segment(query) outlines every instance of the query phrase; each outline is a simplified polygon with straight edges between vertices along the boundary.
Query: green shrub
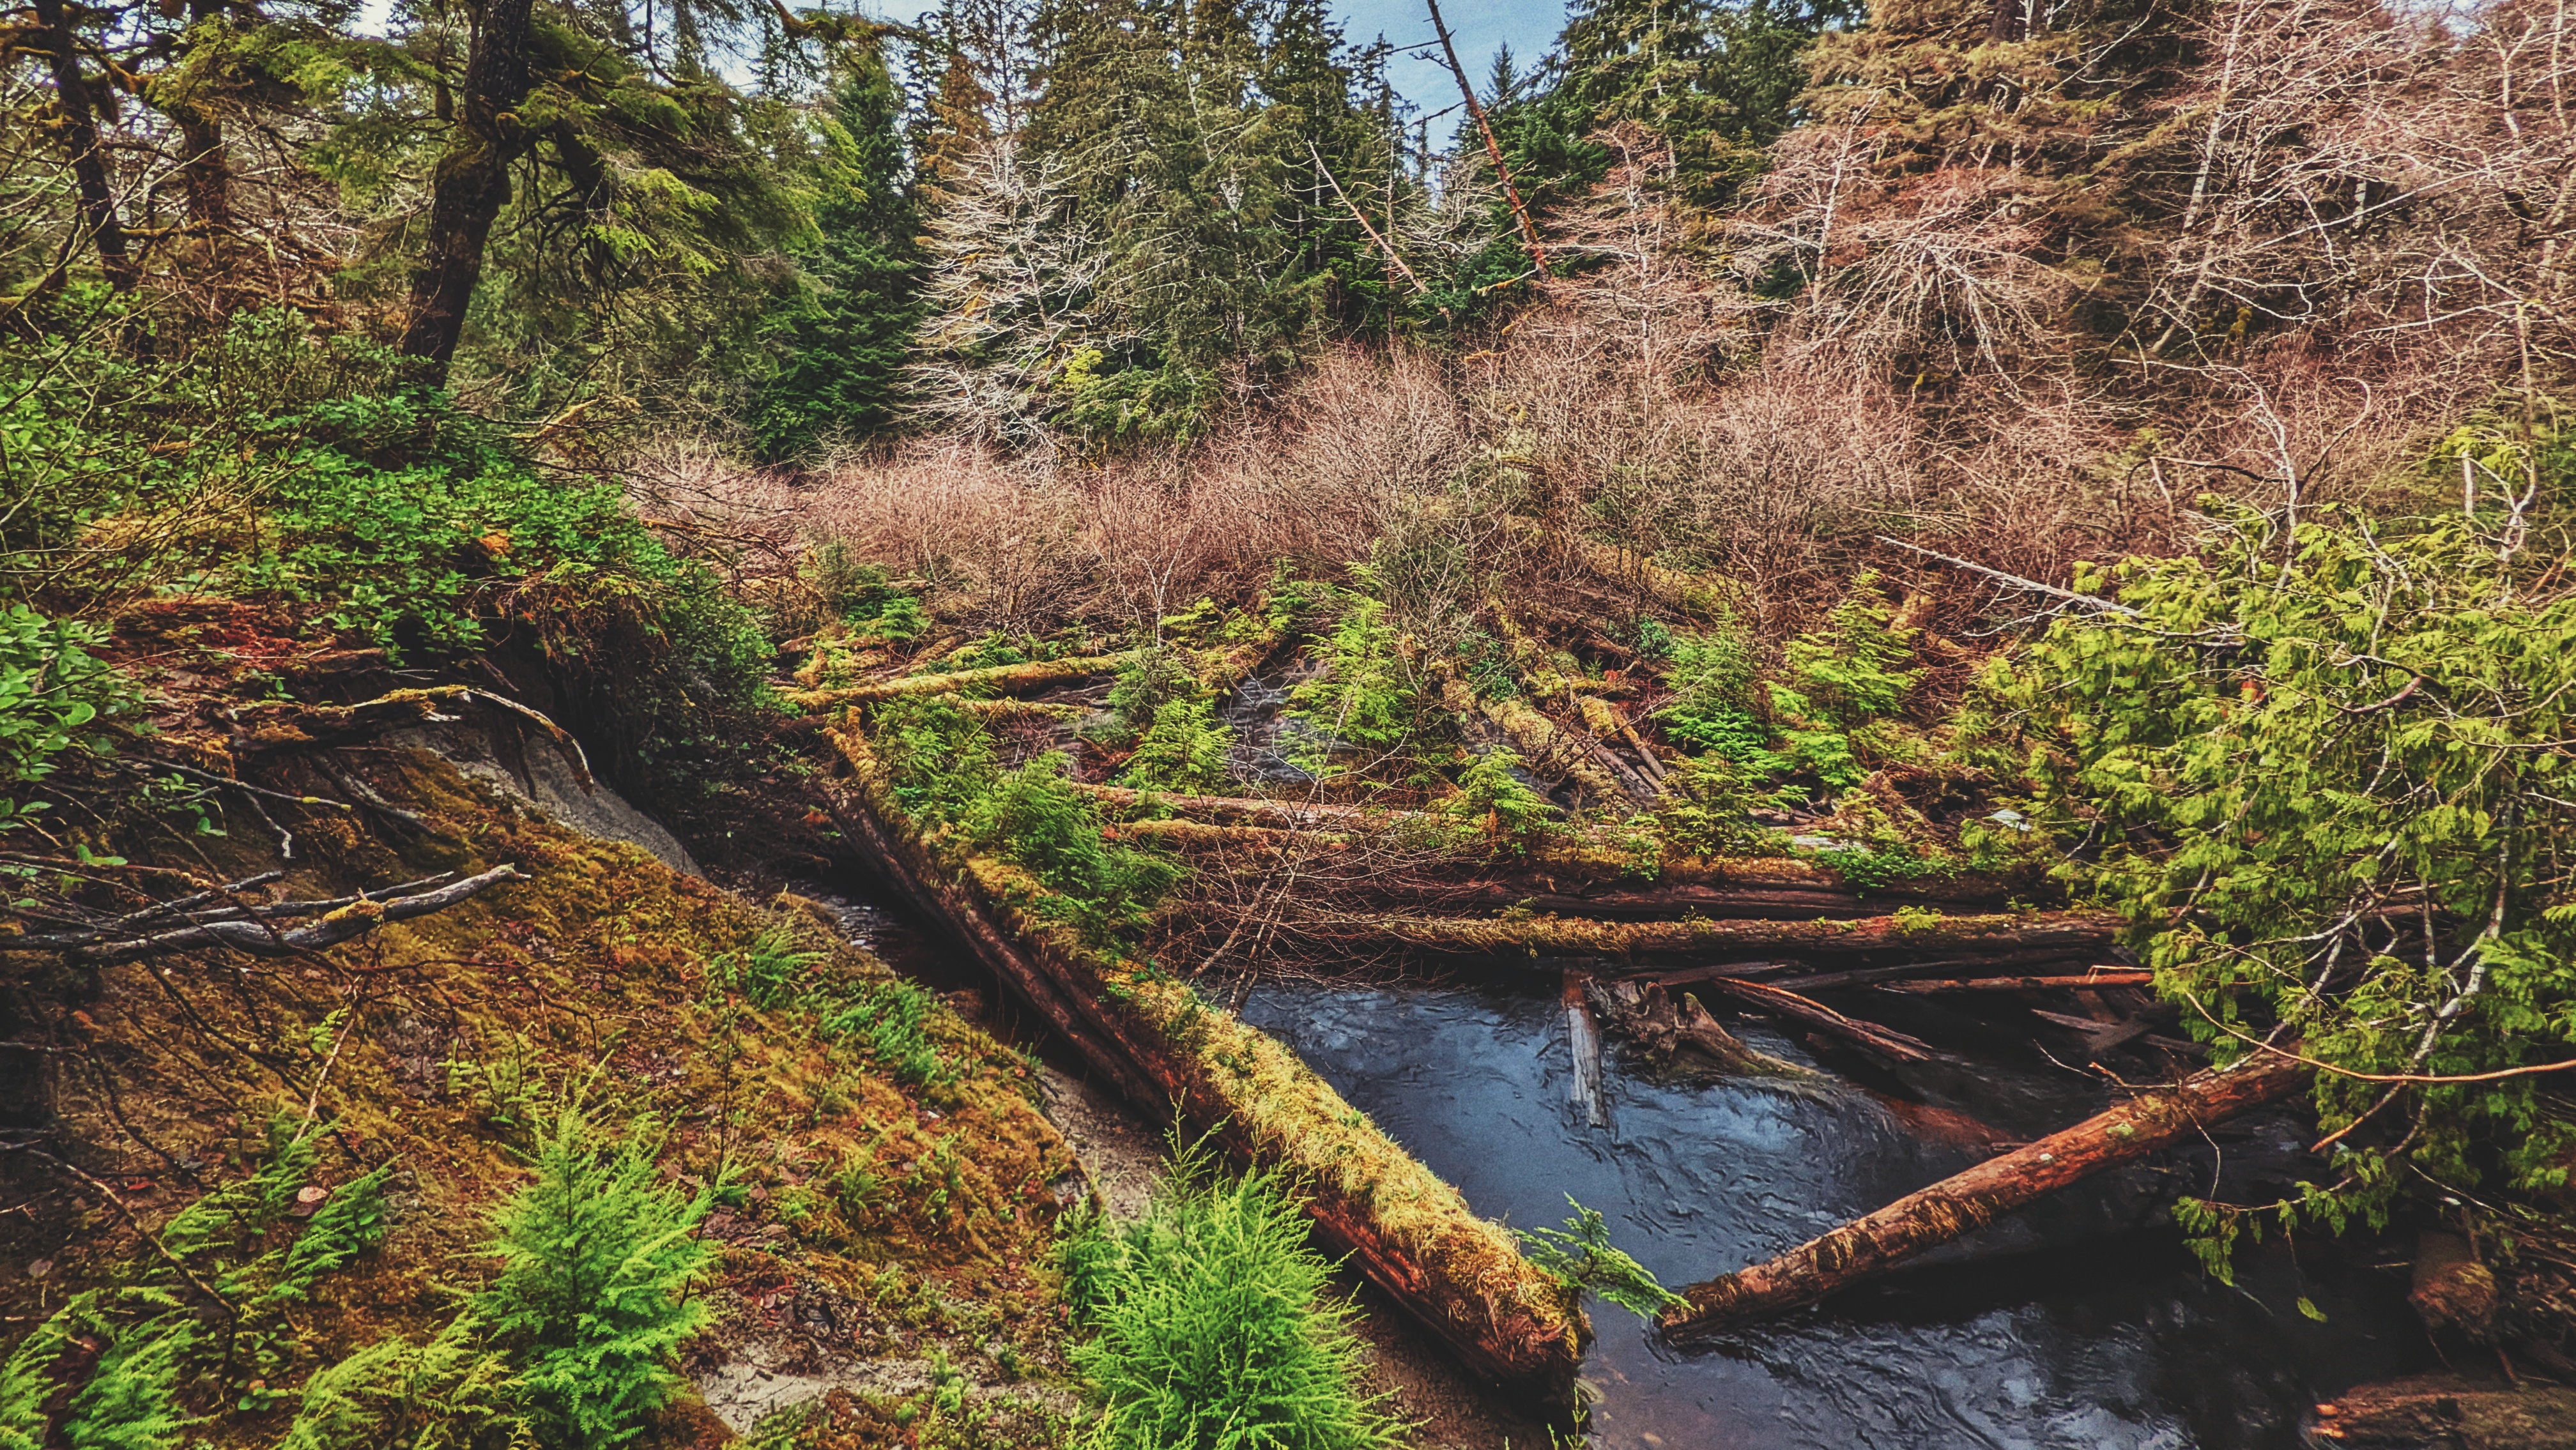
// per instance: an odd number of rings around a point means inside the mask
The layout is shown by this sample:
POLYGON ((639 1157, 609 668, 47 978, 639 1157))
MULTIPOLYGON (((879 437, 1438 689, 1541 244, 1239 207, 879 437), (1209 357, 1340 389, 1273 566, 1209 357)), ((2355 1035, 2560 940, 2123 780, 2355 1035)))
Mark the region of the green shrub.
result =
POLYGON ((1212 700, 1186 697, 1167 700, 1154 710, 1152 722, 1120 777, 1120 783, 1132 788, 1188 794, 1208 794, 1222 789, 1235 736, 1232 729, 1216 722, 1212 700))
POLYGON ((1298 764, 1319 773, 1327 769, 1335 747, 1351 746, 1379 760, 1390 760, 1419 745, 1425 719, 1446 714, 1424 693, 1422 682, 1402 656, 1400 636, 1388 622, 1384 604, 1364 596, 1348 596, 1335 628, 1320 642, 1327 673, 1292 690, 1290 716, 1311 731, 1298 753, 1298 764))
POLYGON ((405 1450, 466 1450, 483 1444, 529 1444, 529 1428, 510 1398, 516 1385, 507 1360, 484 1343, 485 1327, 471 1311, 459 1314, 427 1345, 400 1339, 380 1340, 311 1375, 301 1392, 296 1414, 276 1450, 343 1450, 355 1446, 398 1446, 405 1450))
POLYGON ((1893 627, 1891 612, 1877 596, 1875 576, 1863 575, 1822 626, 1791 641, 1782 655, 1785 679, 1769 683, 1772 711, 1785 722, 1780 748, 1792 768, 1807 770, 1830 787, 1849 787, 1867 778, 1869 761, 1904 754, 1901 740, 1886 723, 1920 672, 1906 665, 1911 659, 1910 632, 1893 627))
POLYGON ((1204 694, 1184 651, 1166 646, 1150 646, 1133 651, 1121 664, 1106 701, 1118 739, 1132 739, 1149 728, 1165 704, 1204 694))
POLYGON ((1668 770, 1653 813, 1664 841, 1674 850, 1694 855, 1717 856, 1746 850, 1760 841, 1761 831, 1750 816, 1757 798, 1741 768, 1719 753, 1687 758, 1668 770))
MULTIPOLYGON (((17 603, 0 612, 0 767, 12 787, 28 785, 50 774, 62 752, 78 747, 103 749, 106 741, 86 730, 133 707, 137 695, 121 673, 88 652, 105 641, 105 631, 81 621, 55 621, 17 603)), ((0 799, 0 832, 46 807, 43 802, 20 802, 12 796, 0 799)))
POLYGON ((1755 665, 1750 642, 1730 623, 1706 634, 1664 632, 1659 641, 1667 666, 1665 678, 1673 697, 1657 714, 1664 732, 1688 751, 1713 753, 1737 764, 1760 770, 1771 768, 1770 731, 1754 708, 1755 665))
POLYGON ((500 1273, 471 1303, 517 1368, 520 1393, 547 1443, 593 1450, 624 1444, 642 1432, 647 1417, 673 1400, 684 1380, 671 1363, 679 1346, 708 1322, 712 1312, 703 1300, 684 1296, 707 1274, 715 1252, 693 1235, 715 1202, 708 1192, 689 1199, 662 1185, 655 1164, 657 1141, 647 1123, 634 1124, 616 1146, 605 1145, 580 1104, 564 1105, 538 1141, 534 1179, 495 1214, 491 1251, 502 1260, 500 1273))
POLYGON ((1104 822, 1094 800, 1072 788, 1065 755, 1049 751, 1002 775, 975 805, 967 826, 974 844, 1028 870, 1055 895, 1037 904, 1040 911, 1069 920, 1092 944, 1101 945, 1145 924, 1150 907, 1177 878, 1180 870, 1169 858, 1107 843, 1103 837, 1104 822))
POLYGON ((1512 773, 1523 764, 1520 757, 1510 749, 1498 747, 1474 758, 1461 774, 1456 792, 1438 802, 1439 813, 1461 821, 1480 834, 1496 854, 1522 856, 1547 833, 1557 812, 1555 806, 1512 773))
POLYGON ((1352 1310, 1322 1298, 1332 1266, 1309 1246, 1300 1204, 1275 1174, 1227 1175, 1204 1145, 1177 1153, 1145 1217, 1119 1225, 1088 1217, 1077 1222, 1061 1250, 1069 1303, 1093 1334, 1070 1351, 1101 1405, 1091 1441, 1105 1450, 1252 1450, 1371 1450, 1402 1444, 1402 1428, 1355 1389, 1361 1353, 1348 1325, 1352 1310))

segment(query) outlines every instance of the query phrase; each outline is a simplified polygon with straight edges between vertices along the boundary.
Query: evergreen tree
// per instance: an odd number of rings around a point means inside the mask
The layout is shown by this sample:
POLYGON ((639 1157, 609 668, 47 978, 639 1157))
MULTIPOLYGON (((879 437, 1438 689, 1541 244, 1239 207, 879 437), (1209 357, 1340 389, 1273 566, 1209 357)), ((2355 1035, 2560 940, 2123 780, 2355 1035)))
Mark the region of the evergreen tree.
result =
POLYGON ((798 259, 808 285, 773 309, 765 324, 779 356, 760 393, 752 428, 762 450, 773 458, 806 446, 829 434, 866 435, 890 426, 900 407, 899 374, 921 316, 919 214, 908 188, 906 149, 898 128, 904 103, 879 47, 871 42, 847 55, 823 123, 825 142, 814 221, 817 239, 798 259))

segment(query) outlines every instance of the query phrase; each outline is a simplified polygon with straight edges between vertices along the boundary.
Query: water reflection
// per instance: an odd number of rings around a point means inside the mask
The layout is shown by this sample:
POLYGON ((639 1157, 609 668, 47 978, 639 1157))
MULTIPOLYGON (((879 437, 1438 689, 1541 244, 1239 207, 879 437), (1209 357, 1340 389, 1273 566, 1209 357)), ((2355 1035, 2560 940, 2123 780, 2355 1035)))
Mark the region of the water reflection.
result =
MULTIPOLYGON (((1753 1447, 2256 1447, 2294 1444, 2296 1416, 2319 1396, 2405 1367, 2418 1341, 2394 1282, 2262 1252, 2245 1257, 2239 1290, 2206 1280, 2168 1236, 2131 1233, 2029 1254, 1953 1253, 1953 1260, 1686 1357, 1665 1349, 1620 1310, 1594 1306, 1601 1338, 1584 1371, 1599 1393, 1593 1424, 1597 1446, 1753 1447), (2303 1293, 2325 1309, 2323 1325, 2290 1310, 2303 1293)), ((1601 1097, 1607 1123, 1594 1128, 1575 1094, 1565 1014, 1555 993, 1505 996, 1415 988, 1351 989, 1280 987, 1255 992, 1244 1016, 1282 1039, 1483 1212, 1517 1224, 1557 1223, 1569 1194, 1607 1215, 1616 1241, 1671 1284, 1764 1257, 1968 1164, 1972 1153, 1920 1139, 1866 1092, 1829 1079, 1804 1087, 1671 1087, 1627 1073, 1611 1047, 1601 1097)), ((1796 1047, 1755 1032, 1753 1046, 1797 1059, 1796 1047)))

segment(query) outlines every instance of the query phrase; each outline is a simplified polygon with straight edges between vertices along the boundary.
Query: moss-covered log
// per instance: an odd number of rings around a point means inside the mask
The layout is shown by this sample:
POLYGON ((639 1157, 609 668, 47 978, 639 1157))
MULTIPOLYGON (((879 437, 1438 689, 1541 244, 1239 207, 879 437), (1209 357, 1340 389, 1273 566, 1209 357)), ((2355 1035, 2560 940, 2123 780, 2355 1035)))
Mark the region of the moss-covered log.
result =
POLYGON ((1015 867, 967 852, 957 841, 926 834, 902 811, 865 736, 848 726, 828 732, 854 770, 859 798, 844 813, 852 836, 903 894, 954 930, 971 951, 1056 1026, 1070 1045, 1143 1111, 1159 1119, 1176 1113, 1192 1132, 1214 1133, 1236 1156, 1284 1171, 1311 1195, 1307 1208, 1321 1241, 1371 1278, 1477 1371, 1549 1403, 1570 1404, 1576 1365, 1590 1330, 1571 1289, 1523 1259, 1510 1232, 1475 1215, 1455 1189, 1430 1173, 1279 1043, 1201 1000, 1186 986, 1143 965, 1094 950, 1038 910, 1045 888, 1015 867))
POLYGON ((1938 994, 1968 992, 2021 992, 2086 989, 2114 986, 2142 986, 2153 982, 2153 972, 2138 970, 2114 970, 2082 975, 2006 976, 1983 978, 1901 981, 1884 984, 1883 990, 1914 994, 1938 994))
POLYGON ((1649 808, 1655 799, 1652 790, 1634 779, 1633 771, 1607 754, 1591 736, 1566 730, 1516 696, 1485 702, 1482 711, 1505 734, 1533 772, 1572 784, 1594 803, 1624 801, 1649 808))
POLYGON ((2168 1089, 2150 1093, 1912 1194, 1772 1260, 1679 1291, 1685 1303, 1665 1313, 1660 1326, 1670 1338, 1693 1338, 1804 1306, 1971 1232, 2051 1192, 2157 1151, 2214 1124, 2286 1096, 2308 1081, 2309 1069, 2295 1057, 2265 1051, 2227 1068, 2198 1074, 2168 1089))
POLYGON ((1957 954, 1966 950, 2095 949, 2109 943, 2117 922, 2104 913, 2061 912, 1934 916, 1910 915, 1800 921, 1743 920, 1609 921, 1573 916, 1530 914, 1489 918, 1389 917, 1370 934, 1379 944, 1466 955, 1539 955, 1620 958, 1684 956, 1709 959, 1788 959, 1812 960, 1957 954))
POLYGON ((923 694, 940 694, 970 691, 992 695, 1006 695, 1115 674, 1130 656, 1124 653, 1032 662, 925 675, 906 676, 826 690, 785 693, 785 698, 803 709, 821 711, 846 705, 923 694))
POLYGON ((1320 802, 1271 800, 1252 797, 1219 797, 1143 792, 1121 787, 1076 783, 1075 788, 1110 807, 1128 811, 1147 804, 1191 821, 1213 824, 1265 826, 1287 830, 1381 826, 1423 818, 1423 812, 1320 802))

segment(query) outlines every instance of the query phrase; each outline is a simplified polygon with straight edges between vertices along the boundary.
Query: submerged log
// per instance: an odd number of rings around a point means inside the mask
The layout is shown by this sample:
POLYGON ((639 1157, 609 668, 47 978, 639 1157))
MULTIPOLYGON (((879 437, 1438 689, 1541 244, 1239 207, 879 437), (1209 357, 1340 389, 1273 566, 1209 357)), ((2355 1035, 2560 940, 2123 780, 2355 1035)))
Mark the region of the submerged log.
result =
POLYGON ((828 733, 852 767, 861 799, 839 812, 850 835, 903 895, 952 929, 973 954, 1040 1011, 1078 1053, 1147 1115, 1209 1135, 1242 1160, 1278 1167, 1299 1184, 1319 1241, 1363 1272, 1477 1372, 1555 1405, 1570 1405, 1580 1351, 1590 1332, 1574 1290, 1524 1259, 1508 1229, 1476 1216, 1456 1189, 1433 1175, 1275 1040, 1202 1001, 1185 985, 1145 965, 1094 949, 1040 909, 1048 892, 1023 871, 922 832, 901 810, 864 734, 846 727, 828 733))
POLYGON ((1531 914, 1489 918, 1390 917, 1374 933, 1388 944, 1456 954, 1621 957, 1686 955, 1703 958, 1738 959, 1790 957, 1805 960, 1959 952, 1964 950, 2096 949, 2110 942, 2117 920, 2106 913, 2060 912, 1926 917, 1918 915, 1800 921, 1737 920, 1605 921, 1581 917, 1531 914))
POLYGON ((1671 1338, 1692 1338, 1802 1307, 1979 1228, 2045 1195, 2111 1168, 2131 1163, 2214 1124, 2286 1096, 2309 1081, 2309 1068, 2295 1057, 2265 1050, 2224 1069, 2197 1074, 2172 1087, 2143 1095, 2067 1129, 1943 1180, 1773 1259, 1679 1291, 1685 1303, 1665 1313, 1660 1328, 1671 1338))
POLYGON ((1751 1010, 1795 1022, 1815 1032, 1898 1062, 1926 1062, 1936 1055, 1928 1043, 1889 1028, 1853 1019, 1777 985, 1714 975, 1703 984, 1710 993, 1727 996, 1751 1010))

